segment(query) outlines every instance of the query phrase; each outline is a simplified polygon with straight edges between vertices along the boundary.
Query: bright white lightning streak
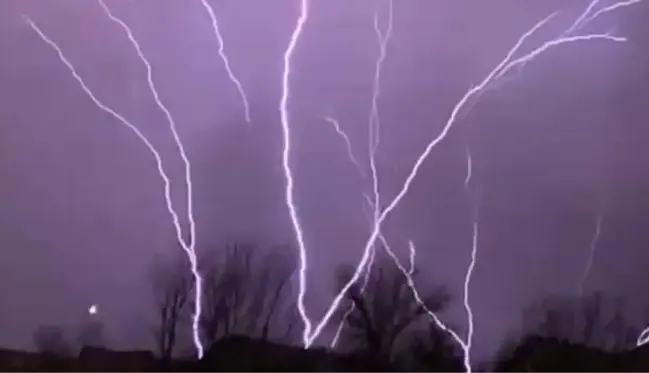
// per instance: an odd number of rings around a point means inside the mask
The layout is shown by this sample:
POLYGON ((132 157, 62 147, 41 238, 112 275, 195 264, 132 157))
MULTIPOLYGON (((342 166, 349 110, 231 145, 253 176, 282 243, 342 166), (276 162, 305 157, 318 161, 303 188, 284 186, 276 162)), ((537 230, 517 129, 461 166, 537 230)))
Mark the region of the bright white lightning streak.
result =
MULTIPOLYGON (((415 292, 417 291, 414 287, 414 282, 411 277, 414 273, 415 269, 415 264, 416 248, 413 242, 409 240, 409 260, 410 268, 406 271, 388 244, 384 236, 380 233, 379 237, 384 249, 395 263, 397 267, 406 277, 408 286, 415 292)), ((362 285, 360 289, 360 294, 364 293, 370 278, 372 268, 375 261, 376 248, 374 245, 371 249, 370 256, 362 285)), ((335 348, 339 340, 342 331, 345 325, 345 321, 354 310, 356 305, 352 303, 350 307, 343 316, 343 318, 339 324, 334 337, 330 346, 331 348, 335 348)), ((421 306, 425 308, 426 312, 430 312, 422 302, 420 297, 415 296, 415 298, 421 306)), ((368 202, 372 200, 368 198, 368 202)))
POLYGON ((308 267, 306 246, 304 240, 304 236, 294 200, 294 179, 290 163, 291 147, 291 131, 288 110, 288 101, 290 93, 289 84, 291 69, 291 60, 309 13, 309 0, 300 0, 300 13, 283 57, 282 90, 279 107, 283 141, 282 162, 285 179, 285 192, 286 204, 288 208, 298 247, 299 262, 299 290, 297 300, 297 308, 304 325, 303 336, 303 341, 305 348, 311 347, 311 339, 312 323, 306 312, 305 303, 305 297, 307 289, 307 273, 308 267))
MULTIPOLYGON (((189 258, 195 254, 186 243, 182 235, 179 217, 173 206, 171 195, 171 181, 164 168, 163 162, 159 152, 142 132, 134 125, 124 117, 103 103, 94 94, 76 70, 74 66, 55 42, 44 34, 44 33, 30 18, 23 16, 26 23, 36 32, 38 36, 56 52, 60 60, 68 69, 81 88, 96 106, 120 122, 133 132, 145 145, 153 156, 156 163, 158 173, 163 181, 164 189, 164 196, 167 209, 172 218, 173 224, 177 233, 177 240, 189 258)), ((198 353, 202 355, 202 348, 200 348, 198 353)))
MULTIPOLYGON (((629 0, 617 2, 613 4, 599 9, 593 13, 591 12, 601 0, 593 0, 573 23, 555 40, 562 44, 566 42, 572 42, 585 40, 584 36, 576 39, 567 37, 571 34, 580 29, 598 17, 604 14, 618 9, 636 4, 645 0, 629 0)), ((525 64, 533 59, 535 55, 542 52, 548 48, 554 46, 547 43, 541 47, 516 60, 510 62, 510 66, 506 66, 494 77, 493 81, 499 81, 511 68, 516 67, 520 75, 525 64), (538 50, 543 48, 543 50, 538 50)), ((603 34, 599 34, 599 39, 603 36, 607 36, 611 39, 618 39, 614 41, 626 41, 626 38, 615 38, 609 36, 610 32, 603 34)), ((513 79, 503 81, 495 87, 487 87, 483 91, 500 87, 513 79)), ((550 17, 555 17, 558 13, 553 13, 550 17)))
POLYGON ((580 16, 576 20, 562 35, 564 36, 569 34, 577 30, 588 23, 592 21, 603 14, 609 12, 625 7, 633 5, 645 0, 632 0, 620 1, 615 3, 608 6, 603 7, 593 13, 592 14, 593 9, 597 6, 600 0, 593 0, 580 16))
POLYGON ((587 260, 578 285, 578 290, 579 296, 583 294, 585 286, 591 271, 594 264, 595 254, 597 247, 597 245, 601 235, 602 226, 604 218, 604 213, 599 213, 596 220, 595 230, 594 234, 590 242, 589 248, 589 252, 587 260))
MULTIPOLYGON (((612 36, 607 34, 591 34, 580 36, 560 37, 544 44, 533 51, 518 59, 512 61, 513 57, 527 39, 550 20, 553 14, 540 21, 528 31, 523 34, 508 52, 503 60, 478 84, 469 89, 454 107, 440 134, 429 143, 415 162, 400 191, 381 213, 363 250, 363 255, 355 273, 352 277, 336 296, 324 316, 314 328, 310 320, 304 314, 305 322, 308 326, 304 333, 306 347, 310 346, 326 326, 341 302, 346 292, 358 281, 369 258, 371 249, 379 235, 380 226, 387 216, 400 202, 407 193, 420 168, 431 152, 439 143, 445 139, 467 101, 484 89, 493 81, 495 76, 522 63, 530 61, 543 52, 555 46, 589 40, 603 40, 619 42, 627 41, 625 38, 612 36)), ((292 50, 299 35, 306 17, 300 17, 287 51, 285 55, 285 66, 289 65, 286 60, 290 60, 292 50)), ((434 315, 430 315, 439 327, 449 333, 466 353, 468 347, 455 332, 448 328, 434 315)), ((295 207, 292 203, 292 184, 287 189, 288 203, 291 216, 295 217, 295 207)), ((299 221, 294 218, 293 223, 299 242, 303 243, 302 232, 299 221)), ((292 179, 292 173, 285 156, 285 169, 288 179, 292 179)), ((283 120, 285 137, 290 134, 290 126, 283 120)), ((300 252, 304 256, 306 252, 302 243, 300 252)), ((302 299, 306 286, 301 284, 302 299)), ((305 0, 302 3, 303 14, 306 7, 305 0)), ((287 84, 285 79, 284 91, 286 94, 287 84)), ((288 77, 286 68, 283 76, 288 77)), ((284 154, 288 154, 286 146, 284 154)), ((285 110, 282 116, 286 116, 285 110)), ((472 367, 468 366, 467 371, 472 367)))
POLYGON ((464 280, 463 299, 463 303, 467 317, 467 327, 468 327, 466 339, 462 347, 463 351, 463 359, 465 370, 468 372, 472 371, 471 362, 471 355, 474 330, 474 318, 472 309, 470 303, 470 298, 469 293, 472 276, 477 261, 477 257, 479 233, 479 226, 477 208, 476 209, 476 215, 474 218, 472 225, 472 242, 471 259, 464 280))
MULTIPOLYGON (((379 232, 379 239, 384 249, 402 272, 408 278, 414 274, 415 268, 415 264, 416 248, 413 242, 409 240, 409 261, 410 267, 407 272, 403 272, 403 267, 396 255, 392 250, 383 234, 379 232)), ((333 125, 338 135, 342 138, 346 145, 349 159, 356 167, 362 178, 364 178, 363 168, 354 156, 353 149, 349 136, 342 128, 337 120, 328 116, 325 120, 333 125)), ((355 305, 353 302, 344 314, 337 328, 331 343, 329 347, 335 348, 339 341, 340 337, 345 325, 345 321, 355 309, 355 305)), ((376 252, 375 244, 371 249, 370 257, 364 275, 363 281, 360 290, 360 294, 364 293, 369 281, 375 258, 376 252)), ((376 209, 373 204, 372 198, 368 195, 364 194, 366 204, 372 211, 365 210, 372 227, 376 216, 376 209)))
MULTIPOLYGON (((470 295, 469 297, 470 285, 474 269, 477 263, 477 258, 479 231, 478 209, 477 202, 475 200, 474 213, 472 219, 472 245, 470 262, 464 277, 463 298, 463 304, 467 318, 467 333, 465 342, 461 346, 463 350, 463 361, 466 372, 472 371, 471 362, 471 355, 474 330, 474 317, 472 308, 470 302, 470 295)), ((468 145, 466 149, 467 173, 464 182, 465 192, 470 193, 471 182, 473 175, 473 158, 468 145)))
MULTIPOLYGON (((346 320, 355 309, 356 305, 352 302, 350 306, 343 315, 340 321, 330 345, 330 348, 334 349, 338 344, 343 330, 346 324, 346 320)), ((369 282, 374 263, 375 263, 376 248, 374 245, 371 250, 371 254, 364 276, 363 281, 359 290, 360 294, 364 293, 369 282)), ((373 224, 373 212, 363 209, 366 211, 370 224, 373 224)), ((373 210, 370 197, 366 195, 366 199, 367 205, 373 210)), ((346 137, 345 132, 339 132, 340 136, 346 137)), ((358 170, 362 171, 362 167, 358 170)))
POLYGON ((243 86, 232 70, 228 59, 224 49, 224 40, 220 31, 217 18, 213 9, 207 0, 200 0, 203 6, 206 10, 210 18, 213 30, 219 46, 218 53, 224 65, 226 71, 230 80, 236 87, 241 98, 244 110, 245 119, 247 123, 251 122, 249 103, 243 86))
MULTIPOLYGON (((384 35, 379 26, 379 12, 377 11, 374 16, 374 28, 379 44, 379 56, 376 61, 373 83, 371 106, 368 123, 369 125, 368 145, 370 170, 371 171, 372 189, 374 200, 368 198, 367 203, 372 210, 371 225, 375 224, 380 212, 380 196, 378 178, 378 174, 376 164, 376 153, 378 149, 380 138, 380 119, 378 109, 378 101, 380 93, 380 84, 382 67, 387 54, 387 45, 391 37, 393 21, 393 5, 392 0, 388 0, 388 24, 387 29, 384 35)), ((362 167, 354 155, 349 137, 341 128, 336 120, 330 117, 325 119, 330 122, 345 142, 350 160, 357 168, 363 179, 365 174, 362 167)), ((360 290, 361 294, 364 292, 371 275, 371 271, 374 263, 376 249, 375 245, 372 245, 370 258, 365 271, 365 277, 360 290)), ((335 347, 337 344, 347 318, 355 308, 353 302, 349 309, 343 316, 332 341, 331 348, 335 347)), ((387 240, 381 235, 385 250, 391 250, 387 245, 387 240)))
MULTIPOLYGON (((510 61, 501 68, 500 72, 493 77, 493 80, 497 80, 507 73, 511 68, 516 67, 522 68, 526 63, 531 61, 540 54, 544 52, 549 48, 563 44, 596 39, 605 39, 610 41, 623 42, 627 41, 627 38, 613 36, 608 33, 600 34, 590 34, 579 36, 570 36, 574 31, 578 30, 601 15, 620 8, 633 5, 645 0, 632 0, 622 1, 600 9, 591 15, 592 10, 599 2, 599 0, 593 0, 586 9, 568 29, 561 34, 558 38, 548 41, 532 51, 516 59, 510 61)), ((555 12, 541 22, 546 23, 559 13, 555 12)))
MULTIPOLYGON (((337 120, 332 117, 325 117, 325 121, 329 122, 334 128, 336 132, 343 140, 346 147, 348 158, 357 169, 362 179, 365 179, 365 174, 362 166, 354 154, 353 147, 350 137, 342 128, 337 120)), ((355 303, 352 302, 350 306, 343 315, 336 330, 330 346, 333 350, 337 346, 348 317, 356 308, 355 303)), ((376 248, 374 245, 371 250, 371 256, 368 263, 360 290, 361 295, 364 292, 368 284, 373 266, 376 252, 376 248)), ((373 218, 375 215, 375 209, 373 206, 372 200, 369 196, 365 194, 365 199, 372 212, 365 209, 366 205, 363 203, 363 207, 371 224, 373 224, 373 218)))
POLYGON ((636 343, 637 347, 640 347, 644 345, 649 343, 649 327, 648 327, 644 329, 639 336, 636 343))
POLYGON ((378 101, 380 94, 380 83, 383 64, 387 55, 387 46, 392 35, 393 19, 393 1, 388 0, 388 24, 385 33, 382 32, 379 25, 379 11, 374 14, 374 28, 379 45, 379 56, 376 62, 373 83, 371 108, 369 118, 369 161, 372 179, 372 188, 374 200, 373 202, 374 212, 374 219, 375 225, 380 212, 380 199, 378 173, 376 165, 376 153, 378 149, 380 138, 380 119, 378 109, 378 101))
MULTIPOLYGON (((378 236, 383 248, 388 255, 406 278, 407 284, 413 293, 415 299, 428 315, 434 318, 438 326, 441 322, 429 308, 424 303, 416 287, 412 277, 415 271, 416 248, 413 241, 408 241, 409 253, 409 269, 405 268, 388 243, 384 235, 380 231, 378 236)), ((475 261, 477 250, 477 223, 474 223, 474 230, 472 260, 465 282, 465 306, 469 319, 469 327, 467 348, 470 348, 473 334, 473 318, 468 301, 468 289, 471 275, 475 261)), ((338 326, 330 347, 334 348, 338 342, 347 318, 356 307, 353 303, 346 312, 338 326)), ((360 289, 361 294, 365 291, 373 265, 376 252, 374 244, 370 250, 370 256, 362 285, 360 289)), ((351 142, 346 132, 342 129, 337 120, 329 117, 328 121, 333 124, 336 131, 347 144, 349 144, 348 149, 351 149, 351 142)), ((366 193, 365 198, 368 206, 375 212, 371 198, 366 193)), ((466 353, 464 363, 468 370, 470 370, 470 354, 466 353)), ((458 340, 460 337, 444 325, 442 328, 445 332, 453 333, 458 340)), ((354 160, 353 151, 348 150, 350 161, 355 164, 354 160)), ((470 167, 466 182, 467 188, 470 181, 470 172, 471 168, 470 167)), ((362 168, 359 163, 358 168, 359 172, 362 172, 362 168)), ((466 154, 470 157, 470 152, 466 154)))
POLYGON ((192 316, 192 334, 193 340, 199 359, 203 358, 204 350, 200 337, 200 327, 202 304, 202 278, 198 269, 198 263, 195 250, 196 236, 195 222, 193 211, 193 189, 191 171, 191 164, 177 131, 175 121, 171 113, 163 103, 160 97, 153 79, 153 67, 144 54, 139 43, 126 23, 112 13, 109 7, 105 4, 103 0, 98 0, 98 2, 110 20, 117 24, 123 29, 141 61, 144 65, 146 69, 147 82, 156 104, 160 110, 164 113, 177 148, 184 164, 185 174, 187 209, 187 217, 189 224, 189 243, 182 238, 182 230, 179 225, 175 227, 178 239, 184 250, 187 253, 195 283, 194 287, 194 312, 192 316))
POLYGON ((362 166, 354 154, 352 144, 350 139, 348 135, 341 127, 338 121, 331 117, 326 117, 325 120, 333 125, 335 130, 343 139, 345 143, 348 156, 351 162, 356 166, 360 173, 362 178, 364 178, 365 174, 362 166))

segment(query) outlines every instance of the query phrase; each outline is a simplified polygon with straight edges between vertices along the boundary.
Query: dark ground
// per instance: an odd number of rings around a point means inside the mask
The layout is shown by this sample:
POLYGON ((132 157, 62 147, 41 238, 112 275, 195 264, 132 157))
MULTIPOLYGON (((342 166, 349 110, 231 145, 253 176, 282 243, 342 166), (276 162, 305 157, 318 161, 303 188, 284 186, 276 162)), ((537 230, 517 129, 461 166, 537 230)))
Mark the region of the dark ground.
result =
MULTIPOLYGON (((150 351, 117 351, 94 347, 82 349, 77 357, 63 357, 51 355, 8 350, 0 350, 0 370, 9 371, 386 371, 415 370, 397 363, 382 364, 377 356, 343 355, 320 349, 306 350, 296 347, 257 341, 244 337, 231 337, 219 342, 210 349, 203 360, 174 360, 166 363, 157 360, 150 351)), ((528 337, 520 343, 504 351, 490 370, 499 371, 649 371, 649 348, 640 348, 625 352, 611 353, 577 344, 572 344, 549 338, 528 337)), ((436 371, 463 370, 458 357, 439 357, 430 360, 428 366, 420 365, 420 371, 436 371)))

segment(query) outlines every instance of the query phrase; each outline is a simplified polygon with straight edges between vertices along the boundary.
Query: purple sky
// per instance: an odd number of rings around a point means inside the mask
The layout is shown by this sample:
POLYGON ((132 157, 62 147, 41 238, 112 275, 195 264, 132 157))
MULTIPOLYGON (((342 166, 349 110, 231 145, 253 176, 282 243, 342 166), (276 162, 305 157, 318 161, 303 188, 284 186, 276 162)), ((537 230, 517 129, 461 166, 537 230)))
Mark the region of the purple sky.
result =
MULTIPOLYGON (((474 158, 474 183, 481 191, 481 238, 471 297, 476 316, 476 344, 490 345, 518 323, 521 307, 545 293, 574 292, 585 264, 599 209, 607 201, 602 234, 588 288, 625 296, 634 309, 646 308, 647 300, 634 298, 649 291, 644 265, 648 264, 649 167, 649 105, 649 32, 643 23, 649 4, 643 3, 633 9, 610 13, 590 25, 587 31, 600 32, 611 30, 630 39, 628 43, 593 41, 556 48, 526 66, 518 79, 500 89, 489 91, 426 161, 406 198, 386 222, 385 233, 395 249, 405 259, 408 239, 418 246, 417 262, 425 277, 447 284, 457 299, 445 319, 463 325, 460 298, 471 245, 470 205, 463 183, 466 172, 465 150, 468 143, 474 158)), ((28 14, 50 38, 56 41, 98 97, 137 125, 162 150, 173 171, 176 203, 183 207, 182 165, 163 115, 154 104, 146 83, 145 71, 122 29, 105 16, 95 1, 6 0, 0 3, 0 181, 0 345, 28 347, 34 328, 40 324, 78 325, 90 304, 97 303, 110 340, 121 346, 148 343, 151 307, 149 269, 156 255, 173 255, 178 249, 163 200, 161 183, 151 156, 132 133, 92 104, 54 53, 20 17, 28 14)), ((213 2, 232 69, 241 81, 250 100, 252 123, 246 124, 239 95, 225 73, 208 15, 197 0, 106 1, 116 15, 128 23, 154 67, 157 87, 175 119, 193 165, 198 245, 205 251, 239 239, 274 245, 295 243, 284 199, 279 115, 282 57, 297 17, 298 1, 225 0, 213 2)), ((336 265, 358 261, 369 231, 362 209, 363 184, 347 156, 343 141, 323 118, 333 115, 351 136, 357 156, 366 162, 368 117, 374 64, 379 52, 372 17, 383 1, 313 0, 310 16, 294 57, 290 105, 297 200, 311 259, 309 309, 313 317, 320 315, 333 295, 336 265)), ((416 157, 444 125, 453 107, 471 85, 480 82, 524 32, 555 9, 567 11, 529 42, 537 44, 563 31, 588 3, 584 1, 464 1, 396 0, 393 32, 381 80, 381 141, 378 159, 383 197, 390 200, 400 188, 416 157)))

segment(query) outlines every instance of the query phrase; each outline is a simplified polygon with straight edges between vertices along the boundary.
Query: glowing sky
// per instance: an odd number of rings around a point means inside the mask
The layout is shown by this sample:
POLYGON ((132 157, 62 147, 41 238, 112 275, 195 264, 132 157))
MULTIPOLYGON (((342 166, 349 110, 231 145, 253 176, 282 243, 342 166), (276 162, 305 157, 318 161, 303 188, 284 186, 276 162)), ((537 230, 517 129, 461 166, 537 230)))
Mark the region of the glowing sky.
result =
MULTIPOLYGON (((400 256, 406 259, 408 239, 418 246, 417 263, 427 278, 447 284, 456 298, 446 320, 462 325, 461 290, 471 246, 471 210, 464 188, 467 145, 473 154, 474 181, 480 190, 480 250, 472 290, 477 344, 490 345, 518 323, 521 307, 545 293, 576 292, 602 205, 606 212, 587 290, 598 288, 626 297, 634 310, 646 306, 649 292, 644 267, 649 261, 647 224, 649 213, 648 170, 649 110, 649 34, 642 21, 649 8, 645 2, 628 11, 613 12, 588 27, 604 32, 612 29, 631 40, 624 44, 595 41, 557 48, 526 67, 518 79, 500 89, 488 92, 429 159, 400 207, 387 219, 384 232, 400 256)), ((164 153, 177 186, 174 193, 179 209, 183 209, 182 165, 163 115, 154 104, 146 83, 145 71, 122 30, 105 16, 96 2, 16 0, 0 2, 0 247, 0 345, 27 347, 38 323, 76 325, 84 319, 90 306, 98 303, 110 339, 115 345, 146 344, 150 337, 149 267, 155 257, 180 251, 162 199, 162 187, 150 155, 133 134, 93 105, 51 49, 26 24, 20 15, 27 15, 60 46, 98 97, 139 126, 164 153)), ((238 240, 261 242, 263 246, 295 243, 284 201, 278 104, 280 97, 282 56, 297 16, 297 1, 213 0, 231 65, 249 96, 252 123, 246 123, 240 96, 225 72, 208 16, 198 1, 106 1, 115 14, 128 22, 154 67, 157 87, 175 118, 193 164, 198 250, 218 250, 220 245, 238 240)), ((373 72, 378 50, 372 17, 382 1, 315 0, 294 59, 290 103, 297 200, 312 264, 307 302, 311 314, 319 316, 332 298, 336 264, 356 262, 369 233, 361 196, 366 186, 347 157, 345 144, 325 117, 334 116, 349 134, 357 155, 365 157, 373 72)), ((583 1, 462 1, 398 0, 394 10, 394 30, 383 69, 380 101, 381 143, 377 158, 382 193, 390 200, 400 188, 417 155, 440 130, 457 100, 495 66, 522 33, 555 9, 567 11, 531 41, 537 44, 561 31, 587 3, 583 1)))

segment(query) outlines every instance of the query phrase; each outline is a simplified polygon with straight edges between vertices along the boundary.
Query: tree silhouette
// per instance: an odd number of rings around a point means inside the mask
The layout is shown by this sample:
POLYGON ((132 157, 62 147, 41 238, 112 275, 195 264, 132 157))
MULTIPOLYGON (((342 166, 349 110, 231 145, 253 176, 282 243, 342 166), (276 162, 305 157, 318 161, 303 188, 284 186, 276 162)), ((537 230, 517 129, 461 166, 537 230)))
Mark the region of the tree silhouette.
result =
POLYGON ((210 252, 225 256, 221 258, 207 258, 202 262, 208 265, 202 271, 204 278, 203 295, 204 293, 203 318, 201 324, 204 342, 209 346, 224 338, 234 335, 243 335, 263 340, 286 341, 291 339, 296 323, 294 301, 291 296, 290 281, 295 267, 292 260, 286 255, 289 251, 281 248, 262 251, 253 245, 233 244, 220 251, 215 250, 210 252))
POLYGON ((162 360, 169 360, 173 354, 177 341, 177 329, 180 322, 184 320, 187 315, 187 306, 193 283, 187 257, 178 255, 172 261, 159 259, 154 262, 151 273, 152 290, 153 290, 156 314, 156 322, 153 329, 157 352, 162 360))
POLYGON ((35 345, 38 352, 48 354, 59 356, 66 356, 71 353, 71 349, 65 338, 65 334, 63 328, 59 326, 40 325, 34 332, 33 339, 35 345))
MULTIPOLYGON (((447 306, 450 300, 450 296, 444 287, 438 287, 428 288, 424 294, 420 294, 425 307, 416 300, 405 276, 394 264, 390 259, 377 255, 375 259, 374 268, 370 274, 364 290, 361 284, 354 285, 345 295, 348 302, 347 307, 342 307, 342 312, 353 307, 345 319, 344 337, 354 350, 372 357, 378 366, 386 367, 391 364, 397 341, 409 327, 413 326, 419 319, 427 313, 426 308, 433 312, 439 312, 447 306)), ((342 283, 352 276, 353 267, 340 267, 338 274, 342 283)))
POLYGON ((608 297, 602 292, 594 292, 580 297, 549 297, 526 309, 524 315, 524 321, 527 331, 532 334, 609 350, 620 350, 633 346, 638 330, 626 321, 624 305, 621 299, 615 299, 608 297))
POLYGON ((625 370, 619 352, 632 347, 637 330, 626 321, 622 300, 608 298, 601 291, 577 298, 563 297, 548 297, 526 309, 524 315, 525 334, 519 343, 510 342, 504 345, 499 354, 496 364, 496 371, 554 371, 625 370))
POLYGON ((596 348, 555 338, 527 335, 518 344, 510 344, 507 349, 501 352, 495 366, 495 371, 618 371, 623 370, 619 356, 596 348))
POLYGON ((98 320, 91 319, 86 322, 82 325, 77 338, 78 343, 81 348, 90 347, 103 347, 105 343, 104 336, 104 327, 102 323, 98 320))
POLYGON ((414 362, 414 366, 410 370, 425 371, 438 371, 459 372, 465 370, 463 362, 458 350, 457 344, 453 341, 449 335, 432 322, 427 325, 427 327, 423 333, 418 333, 412 342, 410 348, 414 362))

